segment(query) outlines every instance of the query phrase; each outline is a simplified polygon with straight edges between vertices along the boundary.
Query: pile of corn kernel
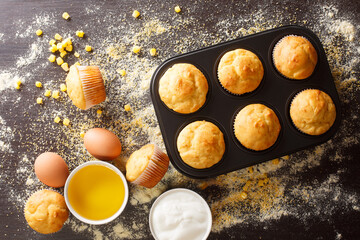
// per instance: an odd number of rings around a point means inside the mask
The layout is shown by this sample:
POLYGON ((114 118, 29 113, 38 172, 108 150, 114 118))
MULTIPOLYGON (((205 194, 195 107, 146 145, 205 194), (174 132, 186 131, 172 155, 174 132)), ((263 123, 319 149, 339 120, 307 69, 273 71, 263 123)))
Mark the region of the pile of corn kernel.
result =
MULTIPOLYGON (((59 33, 55 34, 54 39, 50 39, 49 43, 51 47, 49 49, 53 54, 50 55, 48 59, 51 62, 55 62, 60 66, 61 66, 64 71, 69 71, 69 68, 68 63, 64 62, 64 57, 69 53, 73 51, 73 47, 71 38, 67 38, 63 40, 62 36, 59 33), (55 54, 58 52, 60 54, 57 58, 55 54)), ((82 37, 84 36, 84 32, 80 31, 76 31, 77 36, 82 37)), ((81 56, 78 52, 74 52, 74 56, 78 58, 81 56)), ((90 46, 86 46, 86 50, 90 46)), ((78 61, 76 64, 79 65, 78 61)))
MULTIPOLYGON (((49 50, 52 54, 48 58, 49 61, 53 63, 57 63, 64 71, 68 72, 70 68, 69 67, 68 63, 63 60, 69 53, 73 53, 76 58, 80 58, 80 54, 74 50, 71 36, 65 39, 58 33, 56 33, 53 38, 49 40, 49 50)), ((47 88, 44 93, 44 96, 48 98, 59 99, 60 97, 60 91, 56 90, 52 91, 47 88)), ((54 119, 54 123, 59 123, 62 121, 63 125, 69 126, 70 121, 67 117, 62 120, 58 115, 54 119)), ((148 51, 153 58, 158 55, 157 48, 152 48, 148 51)), ((140 54, 141 46, 134 45, 132 51, 136 54, 140 54)), ((85 34, 83 31, 79 30, 74 33, 78 38, 83 38, 85 34)), ((140 18, 140 13, 138 10, 134 10, 132 14, 133 18, 140 18)), ((67 12, 63 12, 62 17, 66 20, 70 20, 70 16, 67 12)), ((39 97, 35 100, 37 104, 41 105, 44 103, 43 98, 39 97)), ((122 76, 126 76, 126 71, 123 69, 117 69, 118 73, 122 76)), ((67 92, 67 88, 65 84, 61 84, 59 89, 63 92, 67 92)), ((89 45, 85 45, 85 51, 89 52, 93 52, 93 48, 89 45)), ((22 84, 21 80, 17 80, 15 88, 19 90, 22 84)), ((37 36, 42 37, 44 32, 40 29, 35 32, 37 36)), ((124 105, 124 111, 131 111, 131 108, 129 104, 124 105)), ((39 80, 35 83, 35 87, 42 88, 42 84, 39 80)), ((176 13, 180 13, 181 9, 178 5, 174 9, 176 13)), ((103 110, 99 109, 97 112, 98 116, 101 116, 103 110)), ((74 65, 81 65, 77 61, 74 65)))
MULTIPOLYGON (((52 54, 48 58, 49 61, 54 63, 56 62, 63 70, 67 72, 69 71, 69 67, 68 63, 64 61, 65 56, 72 52, 76 58, 80 58, 80 54, 74 50, 72 41, 71 37, 63 39, 63 37, 58 33, 56 33, 53 38, 49 40, 50 47, 49 50, 52 54)), ((60 97, 60 92, 67 92, 67 86, 63 82, 60 86, 60 90, 53 90, 45 89, 44 96, 48 98, 59 99, 60 97)), ((63 125, 68 126, 70 125, 70 121, 67 117, 62 120, 58 115, 54 119, 54 123, 59 123, 62 121, 63 125)), ((78 38, 83 38, 85 34, 83 31, 79 30, 75 34, 78 38)), ((36 103, 40 105, 44 104, 43 97, 36 97, 36 103)), ((16 89, 20 89, 23 82, 19 79, 16 83, 15 86, 16 89)), ((66 20, 70 20, 70 16, 67 12, 63 12, 62 17, 66 20)), ((43 32, 40 28, 35 32, 38 37, 43 36, 43 32)), ((38 88, 43 88, 41 81, 36 81, 34 85, 38 88)), ((90 46, 86 44, 85 49, 87 52, 91 52, 94 49, 90 46)), ((77 61, 74 65, 81 65, 77 61)))
MULTIPOLYGON (((74 51, 73 50, 72 39, 70 38, 63 39, 63 38, 60 34, 56 33, 54 36, 54 38, 49 40, 50 47, 49 49, 53 54, 50 55, 48 59, 51 62, 56 62, 65 72, 69 71, 69 64, 64 61, 64 57, 69 53, 74 51), (59 57, 56 57, 55 53, 59 53, 59 57)), ((83 38, 85 33, 82 31, 78 30, 75 35, 79 37, 79 38, 83 38)), ((63 12, 62 16, 65 20, 69 20, 70 16, 67 12, 63 12)), ((36 32, 37 37, 38 36, 42 36, 43 35, 43 31, 39 28, 36 32)), ((89 52, 93 50, 91 46, 87 45, 86 44, 85 50, 89 52)), ((74 52, 74 56, 78 58, 81 56, 78 52, 74 52)), ((18 88, 19 90, 20 86, 18 83, 17 90, 18 88)), ((80 65, 77 61, 76 65, 80 65)))

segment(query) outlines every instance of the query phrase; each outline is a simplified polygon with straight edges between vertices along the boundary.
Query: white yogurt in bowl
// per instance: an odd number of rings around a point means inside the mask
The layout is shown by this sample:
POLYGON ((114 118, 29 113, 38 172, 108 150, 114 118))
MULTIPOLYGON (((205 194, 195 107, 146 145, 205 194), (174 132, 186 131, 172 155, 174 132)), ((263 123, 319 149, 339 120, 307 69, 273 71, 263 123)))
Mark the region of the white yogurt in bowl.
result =
POLYGON ((196 193, 190 190, 182 188, 178 188, 167 191, 157 198, 150 211, 149 219, 150 229, 152 234, 156 240, 166 240, 170 239, 175 240, 182 240, 186 239, 199 240, 205 240, 208 236, 211 230, 212 222, 212 218, 210 208, 204 199, 196 193))

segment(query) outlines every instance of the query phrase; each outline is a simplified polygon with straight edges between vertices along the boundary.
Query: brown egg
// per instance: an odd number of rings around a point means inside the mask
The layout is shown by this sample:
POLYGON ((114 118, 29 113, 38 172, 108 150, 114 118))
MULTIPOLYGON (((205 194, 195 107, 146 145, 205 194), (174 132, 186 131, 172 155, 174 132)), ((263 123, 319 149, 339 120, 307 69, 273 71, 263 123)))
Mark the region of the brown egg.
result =
POLYGON ((35 173, 39 180, 48 186, 56 188, 64 186, 69 173, 68 167, 65 162, 63 158, 57 154, 52 152, 45 152, 38 156, 36 160, 34 165, 35 173))
POLYGON ((120 155, 121 151, 121 143, 117 136, 112 132, 102 128, 94 128, 87 131, 84 137, 84 143, 85 147, 91 155, 98 159, 110 161, 116 158, 120 155))

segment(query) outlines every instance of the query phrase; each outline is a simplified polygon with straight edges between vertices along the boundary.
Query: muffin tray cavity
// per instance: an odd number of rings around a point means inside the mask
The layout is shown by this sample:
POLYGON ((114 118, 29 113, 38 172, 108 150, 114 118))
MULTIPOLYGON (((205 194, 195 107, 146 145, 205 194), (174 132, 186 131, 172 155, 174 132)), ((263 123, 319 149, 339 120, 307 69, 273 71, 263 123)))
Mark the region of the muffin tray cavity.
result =
POLYGON ((184 175, 194 178, 209 178, 280 157, 313 146, 320 144, 328 140, 336 133, 340 123, 340 102, 322 44, 314 33, 303 27, 290 25, 269 30, 180 55, 169 59, 162 63, 153 74, 150 88, 152 100, 169 157, 174 167, 184 175), (168 68, 177 63, 188 63, 192 64, 202 71, 208 81, 209 89, 206 102, 198 111, 190 114, 180 114, 168 108, 161 100, 158 92, 159 80, 168 68), (204 120, 209 121, 217 125, 224 135, 226 149, 221 161, 212 167, 205 169, 196 169, 189 166, 182 161, 177 149, 177 136, 186 125, 196 120, 204 120), (281 130, 275 145, 263 151, 254 151, 244 148, 234 135, 233 124, 236 115, 243 107, 255 103, 260 103, 269 107, 276 113, 281 125, 281 130), (316 136, 305 135, 294 127, 289 114, 290 104, 294 96, 303 89, 318 89, 323 91, 331 97, 336 107, 336 119, 333 125, 326 133, 316 136), (241 95, 233 95, 220 86, 217 75, 217 67, 222 55, 229 51, 240 48, 249 50, 256 54, 262 62, 264 69, 264 76, 259 87, 252 92, 241 95), (304 80, 293 80, 285 78, 275 69, 272 58, 272 52, 275 45, 280 39, 288 35, 295 35, 302 36, 309 40, 316 49, 318 56, 318 62, 312 75, 304 80))

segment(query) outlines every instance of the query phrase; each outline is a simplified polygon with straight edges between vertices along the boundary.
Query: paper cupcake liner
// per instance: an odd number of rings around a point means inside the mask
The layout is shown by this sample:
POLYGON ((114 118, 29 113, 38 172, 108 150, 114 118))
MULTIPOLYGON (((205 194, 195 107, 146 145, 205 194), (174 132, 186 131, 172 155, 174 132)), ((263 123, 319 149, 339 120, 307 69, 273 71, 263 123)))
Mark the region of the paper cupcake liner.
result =
MULTIPOLYGON (((23 213, 26 220, 26 221, 31 228, 32 229, 37 232, 41 233, 42 234, 50 234, 55 233, 61 230, 63 226, 66 221, 63 224, 57 231, 45 232, 40 232, 39 229, 37 229, 30 225, 30 224, 26 218, 25 216, 27 215, 25 213, 26 207, 30 198, 35 194, 44 190, 47 190, 55 192, 61 195, 62 196, 63 196, 59 191, 51 189, 41 189, 39 190, 38 190, 31 194, 26 201, 24 206, 23 213)), ((65 204, 65 205, 68 210, 66 203, 65 204)), ((69 212, 68 215, 69 217, 69 212)), ((65 200, 64 201, 65 203, 65 200)))
POLYGON ((241 146, 250 151, 252 151, 256 152, 258 151, 245 147, 237 137, 235 133, 235 123, 239 113, 240 113, 241 109, 240 111, 238 111, 234 119, 233 124, 233 133, 236 139, 241 145, 241 146))
POLYGON ((106 94, 104 84, 101 73, 98 67, 96 66, 77 66, 77 67, 79 74, 80 79, 82 83, 83 92, 85 100, 85 109, 89 109, 89 108, 102 102, 106 99, 106 94))
MULTIPOLYGON (((300 79, 290 78, 282 74, 278 69, 275 64, 274 56, 274 52, 275 50, 278 46, 285 38, 290 37, 300 37, 308 41, 312 44, 306 37, 298 35, 293 34, 287 35, 283 37, 277 42, 273 48, 272 53, 272 60, 275 68, 280 75, 287 79, 292 80, 303 80, 307 78, 302 79, 300 79)), ((306 78, 310 77, 312 74, 311 75, 306 78)))
POLYGON ((222 88, 223 89, 228 93, 236 96, 243 96, 245 94, 250 93, 256 90, 256 88, 252 91, 243 93, 241 94, 234 93, 229 90, 224 86, 223 85, 221 81, 220 82, 219 71, 217 71, 218 83, 219 81, 220 85, 222 88))
POLYGON ((143 186, 149 188, 151 188, 155 186, 163 177, 167 171, 168 169, 169 163, 169 159, 167 155, 163 152, 162 152, 160 148, 155 145, 154 146, 154 151, 152 156, 149 161, 148 165, 145 170, 141 173, 139 177, 133 181, 132 182, 132 183, 143 186))

